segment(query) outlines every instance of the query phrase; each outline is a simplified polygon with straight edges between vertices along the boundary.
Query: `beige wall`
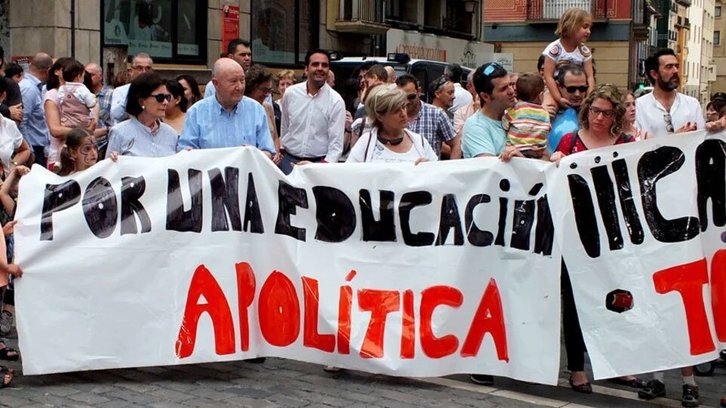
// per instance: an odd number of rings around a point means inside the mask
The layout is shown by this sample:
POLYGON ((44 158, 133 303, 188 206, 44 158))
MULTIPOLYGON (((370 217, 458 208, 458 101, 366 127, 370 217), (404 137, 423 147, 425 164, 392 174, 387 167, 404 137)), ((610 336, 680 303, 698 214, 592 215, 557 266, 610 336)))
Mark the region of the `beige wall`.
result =
MULTIPOLYGON (((9 7, 10 47, 10 55, 23 56, 29 56, 41 51, 46 52, 54 56, 71 56, 70 48, 71 38, 70 0, 45 1, 41 0, 24 0, 20 2, 12 2, 9 7)), ((100 61, 100 4, 98 0, 76 0, 76 58, 82 61, 100 61)))
MULTIPOLYGON (((596 79, 598 83, 612 83, 624 89, 628 86, 629 46, 628 42, 588 42, 588 46, 593 50, 593 55, 596 61, 596 79)), ((543 42, 524 42, 520 43, 502 43, 502 53, 512 53, 514 61, 514 70, 518 72, 535 72, 536 68, 537 60, 547 44, 543 42)))

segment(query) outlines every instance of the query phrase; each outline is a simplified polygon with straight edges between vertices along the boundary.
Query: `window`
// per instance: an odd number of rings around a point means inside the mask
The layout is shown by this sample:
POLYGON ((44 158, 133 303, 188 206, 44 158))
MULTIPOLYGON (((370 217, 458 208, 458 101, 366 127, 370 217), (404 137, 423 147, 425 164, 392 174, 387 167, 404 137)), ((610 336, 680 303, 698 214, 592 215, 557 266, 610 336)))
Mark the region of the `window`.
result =
POLYGON ((715 14, 714 12, 715 17, 721 17, 721 6, 716 6, 715 9, 715 14))
POLYGON ((313 10, 318 10, 317 2, 298 0, 252 0, 251 5, 251 29, 252 61, 270 65, 290 65, 302 62, 306 53, 317 41, 316 32, 311 28, 317 26, 317 15, 313 14, 313 10))
POLYGON ((713 44, 716 45, 720 45, 720 31, 714 31, 713 44))
POLYGON ((207 16, 207 1, 183 0, 156 0, 152 2, 135 0, 103 0, 103 42, 104 46, 124 45, 128 47, 128 54, 133 55, 140 52, 145 52, 152 56, 156 62, 206 63, 206 45, 207 19, 198 16, 207 16))

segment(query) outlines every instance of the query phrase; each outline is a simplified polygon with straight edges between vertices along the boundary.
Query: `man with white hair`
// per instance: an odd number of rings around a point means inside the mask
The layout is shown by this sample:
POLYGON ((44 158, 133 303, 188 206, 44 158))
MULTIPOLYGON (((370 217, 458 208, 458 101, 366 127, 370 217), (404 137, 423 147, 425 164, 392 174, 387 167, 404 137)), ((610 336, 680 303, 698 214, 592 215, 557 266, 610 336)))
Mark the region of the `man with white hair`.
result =
POLYGON ((179 148, 202 149, 241 146, 254 146, 271 158, 276 152, 270 131, 266 114, 262 105, 249 98, 244 98, 245 84, 245 72, 239 63, 230 58, 220 58, 215 62, 212 73, 212 84, 215 88, 215 94, 196 103, 187 111, 184 128, 179 141, 179 148))

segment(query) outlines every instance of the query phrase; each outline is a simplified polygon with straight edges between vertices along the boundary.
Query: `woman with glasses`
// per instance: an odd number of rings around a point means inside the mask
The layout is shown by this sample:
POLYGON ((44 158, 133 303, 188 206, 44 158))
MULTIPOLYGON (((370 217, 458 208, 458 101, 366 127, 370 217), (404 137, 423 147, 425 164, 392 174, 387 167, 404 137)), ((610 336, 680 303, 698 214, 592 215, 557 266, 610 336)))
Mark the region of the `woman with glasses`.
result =
POLYGON ((245 96, 256 101, 264 107, 268 120, 268 126, 271 131, 271 135, 277 152, 273 158, 273 162, 277 164, 281 159, 280 151, 279 130, 275 117, 273 106, 266 102, 267 98, 272 94, 272 75, 266 67, 258 64, 253 64, 246 73, 245 96))
POLYGON ((171 95, 171 99, 167 105, 164 122, 174 128, 178 135, 181 135, 183 128, 187 109, 189 103, 185 96, 185 90, 179 81, 173 80, 167 80, 165 84, 167 89, 171 95))
POLYGON ((168 91, 164 80, 157 73, 149 72, 138 76, 130 83, 126 104, 126 111, 129 115, 128 119, 114 126, 110 132, 106 158, 110 157, 114 154, 147 157, 162 157, 175 154, 177 145, 178 137, 176 130, 169 125, 163 122, 166 114, 166 108, 172 97, 168 91))
POLYGON ((565 156, 587 150, 635 141, 634 137, 623 132, 626 110, 620 91, 614 85, 604 84, 597 87, 585 100, 580 110, 578 118, 581 127, 579 131, 566 134, 561 138, 556 151, 551 157, 551 161, 558 162, 565 156))
MULTIPOLYGON (((626 110, 622 95, 615 86, 608 84, 599 85, 586 99, 581 106, 579 115, 580 131, 565 134, 560 141, 556 152, 551 155, 550 160, 557 163, 564 157, 571 154, 635 141, 634 137, 623 132, 626 110)), ((577 314, 570 280, 566 266, 563 261, 561 279, 563 332, 567 357, 567 366, 571 373, 569 381, 573 390, 583 393, 592 393, 592 388, 584 368, 584 354, 586 350, 577 314)), ((632 376, 627 376, 612 380, 618 383, 635 388, 642 388, 644 384, 640 379, 632 376)))

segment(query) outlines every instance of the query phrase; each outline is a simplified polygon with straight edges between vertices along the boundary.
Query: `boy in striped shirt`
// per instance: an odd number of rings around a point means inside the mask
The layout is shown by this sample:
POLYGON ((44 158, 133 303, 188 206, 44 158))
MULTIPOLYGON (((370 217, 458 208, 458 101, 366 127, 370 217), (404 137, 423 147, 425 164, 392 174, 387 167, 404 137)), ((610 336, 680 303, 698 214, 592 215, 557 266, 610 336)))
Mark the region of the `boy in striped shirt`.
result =
POLYGON ((547 136, 551 128, 549 113, 542 107, 543 93, 545 85, 541 76, 530 73, 525 73, 518 78, 516 85, 518 101, 515 106, 505 112, 502 123, 504 129, 507 133, 507 144, 515 146, 525 157, 547 159, 545 151, 547 136))

